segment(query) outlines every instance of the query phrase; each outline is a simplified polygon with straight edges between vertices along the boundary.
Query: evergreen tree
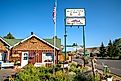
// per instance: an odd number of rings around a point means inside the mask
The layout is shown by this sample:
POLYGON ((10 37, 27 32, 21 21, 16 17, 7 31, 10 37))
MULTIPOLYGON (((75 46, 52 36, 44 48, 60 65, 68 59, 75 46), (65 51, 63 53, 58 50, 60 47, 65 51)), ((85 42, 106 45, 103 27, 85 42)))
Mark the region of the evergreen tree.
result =
POLYGON ((121 39, 116 39, 112 44, 111 39, 108 44, 107 51, 108 56, 113 57, 119 57, 120 59, 121 55, 121 49, 120 51, 121 47, 121 39))
POLYGON ((115 57, 120 56, 120 53, 119 42, 117 38, 113 43, 113 51, 112 56, 115 57))
POLYGON ((100 56, 103 57, 107 56, 106 55, 106 50, 104 45, 102 41, 101 47, 100 45, 100 49, 99 53, 100 51, 100 56))
POLYGON ((110 57, 114 56, 113 55, 113 51, 114 47, 111 41, 111 39, 108 44, 107 51, 107 55, 110 57))
POLYGON ((2 38, 11 39, 15 39, 15 38, 10 32, 5 36, 2 38))

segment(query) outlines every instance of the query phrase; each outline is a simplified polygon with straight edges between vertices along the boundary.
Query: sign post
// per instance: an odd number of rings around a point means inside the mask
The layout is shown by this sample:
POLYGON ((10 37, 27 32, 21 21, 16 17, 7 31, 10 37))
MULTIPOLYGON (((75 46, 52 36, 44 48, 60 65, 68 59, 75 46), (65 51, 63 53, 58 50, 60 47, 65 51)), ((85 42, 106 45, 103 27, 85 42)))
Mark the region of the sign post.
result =
POLYGON ((84 68, 85 66, 85 55, 86 57, 85 52, 85 30, 83 25, 83 47, 84 59, 83 58, 84 62, 84 68))
POLYGON ((84 60, 84 68, 85 66, 85 31, 84 26, 86 26, 86 22, 85 13, 85 9, 83 8, 67 8, 65 11, 65 17, 66 15, 65 22, 65 36, 64 34, 65 40, 65 62, 66 60, 66 36, 67 38, 66 31, 66 26, 72 26, 70 27, 75 26, 79 26, 77 27, 82 26, 83 30, 83 46, 84 60))

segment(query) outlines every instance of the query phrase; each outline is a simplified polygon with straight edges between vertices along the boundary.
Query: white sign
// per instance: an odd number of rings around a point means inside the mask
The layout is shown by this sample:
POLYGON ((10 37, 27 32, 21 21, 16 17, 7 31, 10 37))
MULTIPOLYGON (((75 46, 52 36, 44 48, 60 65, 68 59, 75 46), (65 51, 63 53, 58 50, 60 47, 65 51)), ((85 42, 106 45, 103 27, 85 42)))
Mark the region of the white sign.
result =
POLYGON ((44 66, 44 64, 42 63, 35 63, 34 66, 37 67, 44 66))
POLYGON ((66 25, 71 26, 82 26, 86 25, 86 19, 84 18, 66 18, 66 22, 65 20, 66 24, 66 25))
POLYGON ((66 17, 85 17, 85 10, 83 9, 66 9, 66 17))
POLYGON ((2 62, 1 67, 13 67, 14 65, 14 63, 3 63, 2 62))

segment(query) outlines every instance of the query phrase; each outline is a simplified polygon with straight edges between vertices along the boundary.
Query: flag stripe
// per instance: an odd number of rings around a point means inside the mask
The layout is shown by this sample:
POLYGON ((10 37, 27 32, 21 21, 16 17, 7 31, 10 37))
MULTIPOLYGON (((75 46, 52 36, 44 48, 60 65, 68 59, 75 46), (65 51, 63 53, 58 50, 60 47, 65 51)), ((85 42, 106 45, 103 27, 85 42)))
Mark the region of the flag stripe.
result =
POLYGON ((56 5, 54 3, 53 15, 53 21, 55 25, 56 22, 56 5))

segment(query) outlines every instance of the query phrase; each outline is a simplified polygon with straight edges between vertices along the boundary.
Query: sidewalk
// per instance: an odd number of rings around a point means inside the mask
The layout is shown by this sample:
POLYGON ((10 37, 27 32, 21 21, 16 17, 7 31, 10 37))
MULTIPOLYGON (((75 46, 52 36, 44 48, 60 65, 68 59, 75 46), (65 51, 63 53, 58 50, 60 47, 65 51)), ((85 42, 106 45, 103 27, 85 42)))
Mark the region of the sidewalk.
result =
POLYGON ((1 70, 0 71, 0 81, 2 81, 7 78, 7 77, 11 75, 15 75, 16 74, 16 70, 12 69, 3 69, 1 70))

